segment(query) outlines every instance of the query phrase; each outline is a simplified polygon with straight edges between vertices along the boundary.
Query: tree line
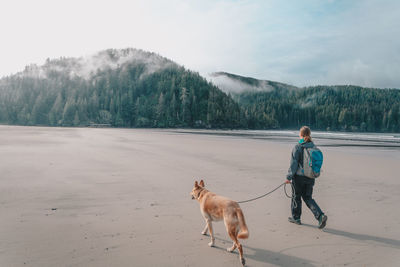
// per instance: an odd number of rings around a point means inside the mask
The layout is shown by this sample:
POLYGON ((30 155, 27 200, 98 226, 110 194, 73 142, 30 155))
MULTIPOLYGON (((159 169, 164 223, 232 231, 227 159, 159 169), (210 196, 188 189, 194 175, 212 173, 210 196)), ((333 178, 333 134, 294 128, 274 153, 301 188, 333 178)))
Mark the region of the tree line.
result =
POLYGON ((0 123, 22 125, 77 126, 85 126, 93 124, 104 124, 116 127, 183 127, 234 128, 239 127, 240 107, 230 97, 208 82, 198 74, 177 66, 172 66, 146 76, 146 65, 132 63, 114 69, 110 68, 99 70, 88 79, 77 76, 72 76, 62 71, 49 71, 45 77, 33 77, 29 75, 20 74, 4 78, 0 81, 0 123))
POLYGON ((248 122, 248 128, 257 129, 279 128, 280 129, 297 128, 302 125, 309 125, 314 129, 323 130, 346 131, 377 132, 400 132, 400 90, 396 89, 380 89, 364 88, 356 86, 315 86, 292 90, 273 90, 269 92, 247 92, 233 96, 236 102, 240 104, 243 111, 248 122))
MULTIPOLYGON (((0 80, 0 124, 62 126, 86 126, 94 124, 104 124, 116 127, 148 127, 175 128, 179 127, 204 128, 259 129, 296 129, 303 125, 308 125, 314 129, 327 130, 374 132, 400 132, 400 89, 375 89, 352 86, 318 86, 292 89, 278 88, 265 92, 246 92, 238 94, 227 95, 198 74, 175 64, 152 73, 147 72, 148 64, 129 62, 117 67, 99 69, 88 77, 76 76, 56 68, 48 68, 44 76, 28 75, 29 71, 6 77, 0 80)), ((48 65, 60 65, 60 61, 48 61, 48 65)))

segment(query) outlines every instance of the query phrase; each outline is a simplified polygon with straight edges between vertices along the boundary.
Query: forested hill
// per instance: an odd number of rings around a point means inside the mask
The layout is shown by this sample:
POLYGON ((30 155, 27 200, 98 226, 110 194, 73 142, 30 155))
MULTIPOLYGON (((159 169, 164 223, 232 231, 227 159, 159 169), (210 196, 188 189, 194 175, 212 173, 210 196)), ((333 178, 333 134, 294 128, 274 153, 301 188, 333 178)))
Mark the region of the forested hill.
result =
POLYGON ((303 125, 309 125, 314 129, 323 130, 375 132, 400 132, 400 89, 377 89, 354 86, 318 86, 299 88, 293 86, 275 82, 258 80, 227 73, 217 73, 217 76, 225 78, 217 81, 218 86, 231 93, 234 100, 240 104, 244 119, 247 123, 247 127, 253 129, 296 129, 303 125))
POLYGON ((84 126, 100 124, 116 127, 165 127, 271 129, 297 129, 303 125, 310 125, 312 129, 325 130, 382 132, 400 132, 400 89, 376 89, 353 86, 317 86, 301 88, 282 83, 245 77, 224 72, 211 74, 211 83, 197 73, 190 71, 159 55, 135 49, 114 50, 110 49, 91 56, 79 58, 62 58, 48 61, 42 66, 32 65, 27 67, 22 72, 0 79, 0 124, 67 126, 84 126))
POLYGON ((156 54, 134 49, 113 50, 109 49, 89 57, 79 58, 62 58, 54 60, 49 60, 42 66, 33 65, 26 67, 24 71, 0 80, 0 123, 6 124, 29 125, 74 126, 85 126, 93 124, 102 124, 119 127, 225 127, 234 128, 240 126, 240 108, 231 98, 198 74, 190 71, 163 57, 156 54))

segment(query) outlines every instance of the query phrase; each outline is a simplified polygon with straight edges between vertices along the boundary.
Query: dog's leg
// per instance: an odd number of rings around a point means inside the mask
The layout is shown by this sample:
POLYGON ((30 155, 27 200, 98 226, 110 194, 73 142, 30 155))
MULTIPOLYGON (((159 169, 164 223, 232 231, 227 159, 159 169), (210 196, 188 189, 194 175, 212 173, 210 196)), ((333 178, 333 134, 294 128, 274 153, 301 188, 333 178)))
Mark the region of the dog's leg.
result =
POLYGON ((239 242, 236 236, 235 235, 234 246, 238 248, 239 252, 240 260, 243 266, 245 265, 245 259, 244 259, 242 246, 239 242))
MULTIPOLYGON (((227 224, 226 227, 228 234, 233 241, 233 243, 232 247, 228 248, 227 249, 228 252, 232 252, 237 248, 235 240, 237 232, 236 229, 236 227, 229 227, 227 224)), ((225 223, 226 225, 226 222, 225 223)))
POLYGON ((203 235, 207 235, 208 227, 208 225, 207 222, 204 229, 201 233, 203 235))
POLYGON ((214 245, 214 243, 215 239, 213 234, 212 223, 211 219, 207 219, 206 222, 207 220, 207 224, 211 239, 211 242, 207 244, 211 247, 215 246, 214 245))
POLYGON ((244 267, 245 264, 245 259, 244 259, 242 246, 238 241, 236 245, 238 248, 241 262, 244 267))
POLYGON ((237 227, 235 226, 230 225, 230 221, 231 219, 227 217, 224 217, 224 222, 226 229, 227 232, 231 239, 232 239, 233 243, 232 247, 228 248, 227 249, 228 252, 233 252, 237 247, 236 248, 235 238, 237 234, 237 227))
POLYGON ((239 252, 240 260, 243 266, 245 265, 245 260, 243 256, 243 251, 242 246, 239 242, 237 238, 238 233, 237 226, 235 225, 230 225, 232 226, 227 226, 227 230, 229 235, 233 241, 233 245, 232 247, 227 249, 227 251, 231 252, 235 249, 238 248, 239 252))
POLYGON ((228 248, 227 249, 228 252, 232 252, 236 249, 236 245, 237 244, 233 243, 232 247, 228 248))

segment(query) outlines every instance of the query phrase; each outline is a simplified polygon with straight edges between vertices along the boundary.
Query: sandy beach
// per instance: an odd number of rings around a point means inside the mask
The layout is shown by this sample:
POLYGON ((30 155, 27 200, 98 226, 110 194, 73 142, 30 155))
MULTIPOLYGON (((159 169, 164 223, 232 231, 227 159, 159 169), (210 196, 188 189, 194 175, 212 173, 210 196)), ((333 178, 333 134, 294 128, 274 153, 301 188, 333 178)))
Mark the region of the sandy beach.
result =
MULTIPOLYGON (((293 137, 255 138, 244 135, 215 134, 205 131, 133 129, 56 128, 37 127, 0 126, 0 266, 38 266, 241 266, 237 253, 228 253, 225 249, 232 245, 222 222, 214 223, 217 241, 215 249, 208 247, 209 238, 200 234, 205 224, 196 201, 191 199, 190 194, 195 179, 204 179, 207 188, 211 191, 238 201, 248 199, 265 193, 284 182, 291 150, 296 141, 293 137)), ((290 213, 290 201, 280 189, 267 197, 253 202, 241 204, 250 233, 249 239, 241 241, 248 266, 397 266, 400 261, 400 217, 398 206, 400 202, 400 181, 399 176, 400 150, 398 146, 369 146, 364 142, 314 138, 325 156, 322 176, 318 179, 314 188, 314 198, 329 217, 327 227, 322 231, 317 228, 317 222, 304 204, 301 226, 291 224, 286 220, 290 213)))

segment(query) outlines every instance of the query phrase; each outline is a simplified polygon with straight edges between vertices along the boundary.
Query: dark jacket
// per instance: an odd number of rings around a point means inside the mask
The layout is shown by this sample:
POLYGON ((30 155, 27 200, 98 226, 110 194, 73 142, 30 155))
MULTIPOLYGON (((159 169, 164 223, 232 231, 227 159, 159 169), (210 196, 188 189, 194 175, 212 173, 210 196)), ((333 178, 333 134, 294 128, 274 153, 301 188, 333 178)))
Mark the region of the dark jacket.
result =
POLYGON ((299 144, 296 145, 293 149, 291 155, 290 167, 289 167, 287 176, 287 180, 292 180, 297 171, 299 167, 299 166, 303 166, 303 147, 310 148, 314 147, 314 143, 312 141, 310 142, 306 142, 299 144))

